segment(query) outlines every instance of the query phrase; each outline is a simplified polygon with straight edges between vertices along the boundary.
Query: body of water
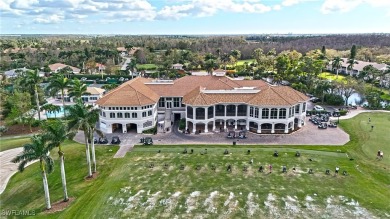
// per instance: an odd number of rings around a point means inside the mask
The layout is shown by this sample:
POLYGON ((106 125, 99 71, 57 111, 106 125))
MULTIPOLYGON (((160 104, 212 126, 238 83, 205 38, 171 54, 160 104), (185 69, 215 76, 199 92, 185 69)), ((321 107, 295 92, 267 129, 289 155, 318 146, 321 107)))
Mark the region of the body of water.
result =
POLYGON ((64 108, 61 106, 59 111, 46 111, 46 117, 49 118, 60 118, 64 117, 64 108))

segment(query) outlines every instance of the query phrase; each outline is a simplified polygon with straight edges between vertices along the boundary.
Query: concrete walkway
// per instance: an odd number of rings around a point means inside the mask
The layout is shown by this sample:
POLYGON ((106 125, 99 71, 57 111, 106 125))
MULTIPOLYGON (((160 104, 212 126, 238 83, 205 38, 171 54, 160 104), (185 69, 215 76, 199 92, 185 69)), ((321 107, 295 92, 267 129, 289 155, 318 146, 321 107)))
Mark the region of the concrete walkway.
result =
MULTIPOLYGON (((18 167, 19 163, 12 163, 11 160, 17 156, 17 155, 23 151, 23 147, 18 147, 20 148, 16 148, 0 152, 0 167, 1 165, 0 172, 0 194, 2 194, 6 187, 8 182, 13 175, 17 172, 18 172, 18 167)), ((26 165, 27 166, 38 161, 38 160, 31 162, 26 165)))

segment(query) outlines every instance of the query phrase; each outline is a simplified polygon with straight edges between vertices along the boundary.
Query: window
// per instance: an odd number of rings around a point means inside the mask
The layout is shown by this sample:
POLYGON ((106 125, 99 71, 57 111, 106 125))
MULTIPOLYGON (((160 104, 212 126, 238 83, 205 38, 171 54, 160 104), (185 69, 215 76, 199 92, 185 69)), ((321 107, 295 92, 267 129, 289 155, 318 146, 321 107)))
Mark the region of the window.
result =
POLYGON ((295 106, 295 113, 299 113, 300 104, 299 106, 299 104, 295 106))
POLYGON ((165 99, 164 98, 160 98, 159 101, 159 105, 157 106, 161 107, 165 107, 165 99))
POLYGON ((304 102, 303 105, 303 112, 307 111, 306 110, 306 102, 304 102))
POLYGON ((255 109, 254 116, 255 118, 259 118, 259 108, 256 107, 255 109))
POLYGON ((277 119, 277 114, 278 110, 276 108, 272 108, 271 110, 271 114, 270 119, 277 119))
POLYGON ((146 112, 142 112, 142 117, 146 117, 147 113, 146 112))
POLYGON ((122 107, 120 107, 120 110, 122 110, 122 107))
POLYGON ((106 117, 106 113, 104 111, 103 113, 103 117, 106 117))
POLYGON ((148 116, 151 116, 152 115, 152 111, 150 109, 148 112, 148 116))
POLYGON ((132 113, 132 118, 137 118, 137 113, 132 113))
POLYGON ((130 118, 130 113, 125 113, 125 118, 130 118))
POLYGON ((111 110, 111 107, 109 107, 109 110, 111 110))
POLYGON ((123 114, 121 113, 117 113, 117 118, 123 118, 123 114))
POLYGON ((248 116, 253 117, 253 113, 254 113, 253 107, 250 107, 250 115, 248 116))
POLYGON ((280 109, 279 110, 279 119, 285 119, 286 117, 286 109, 284 108, 280 109))
POLYGON ((174 103, 174 107, 180 107, 180 98, 173 98, 174 103))
POLYGON ((269 109, 268 108, 264 108, 263 110, 262 108, 262 119, 268 119, 269 117, 269 109))
POLYGON ((115 113, 110 113, 110 118, 115 118, 115 113))
POLYGON ((119 110, 119 107, 115 107, 116 110, 119 110))

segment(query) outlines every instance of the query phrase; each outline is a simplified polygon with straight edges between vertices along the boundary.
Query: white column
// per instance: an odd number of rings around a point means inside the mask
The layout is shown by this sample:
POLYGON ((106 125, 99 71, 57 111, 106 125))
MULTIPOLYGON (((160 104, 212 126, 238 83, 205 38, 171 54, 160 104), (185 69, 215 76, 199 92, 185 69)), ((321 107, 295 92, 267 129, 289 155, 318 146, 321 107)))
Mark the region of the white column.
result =
POLYGON ((122 124, 122 131, 123 133, 127 133, 127 131, 126 124, 122 124))
POLYGON ((206 122, 205 127, 205 128, 204 132, 207 133, 208 133, 208 124, 206 122))
POLYGON ((197 108, 193 107, 193 120, 196 120, 196 109, 197 108))
POLYGON ((262 124, 258 123, 257 133, 261 133, 261 125, 262 124))
POLYGON ((214 132, 216 128, 216 124, 215 119, 214 117, 213 124, 213 130, 214 132))
POLYGON ((246 123, 246 130, 250 131, 249 130, 249 120, 247 118, 246 123))
POLYGON ((290 123, 286 123, 285 125, 285 129, 284 132, 287 133, 288 133, 288 124, 290 123))
POLYGON ((226 118, 227 114, 227 105, 224 105, 224 115, 226 118))
MULTIPOLYGON (((224 130, 226 130, 226 125, 227 121, 225 119, 224 121, 224 130)), ((226 111, 225 110, 225 112, 226 112, 226 111)))
POLYGON ((235 115, 237 118, 238 114, 238 105, 235 105, 235 115))
POLYGON ((216 105, 214 105, 213 108, 213 117, 215 120, 216 114, 216 105))
POLYGON ((197 132, 196 131, 196 123, 193 122, 193 133, 197 132))
POLYGON ((204 107, 205 113, 205 119, 206 121, 209 117, 208 112, 208 107, 204 107))
MULTIPOLYGON (((235 129, 237 129, 237 125, 238 121, 236 118, 235 123, 235 129)), ((237 115, 237 114, 236 113, 236 115, 237 115)))
POLYGON ((276 124, 272 123, 272 128, 271 133, 275 133, 275 125, 276 124))

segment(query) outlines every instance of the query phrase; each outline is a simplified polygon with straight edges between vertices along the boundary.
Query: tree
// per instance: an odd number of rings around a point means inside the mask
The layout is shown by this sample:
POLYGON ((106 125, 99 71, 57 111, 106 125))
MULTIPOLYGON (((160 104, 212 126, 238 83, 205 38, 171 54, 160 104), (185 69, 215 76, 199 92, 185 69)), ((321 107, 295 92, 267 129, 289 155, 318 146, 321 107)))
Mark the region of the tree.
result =
POLYGON ((88 141, 89 135, 90 137, 91 125, 91 116, 93 119, 95 115, 99 113, 98 109, 93 109, 93 106, 85 106, 81 101, 77 101, 75 105, 69 106, 68 105, 66 109, 69 111, 69 115, 67 116, 68 122, 68 130, 71 131, 76 131, 81 130, 84 132, 84 136, 86 149, 86 153, 88 169, 88 177, 92 177, 90 146, 88 141))
POLYGON ((351 74, 353 72, 353 68, 355 64, 359 64, 358 63, 355 59, 351 58, 350 59, 349 58, 347 62, 348 64, 347 69, 351 71, 351 74))
POLYGON ((205 68, 208 73, 211 74, 213 72, 214 68, 217 68, 218 66, 218 65, 214 59, 210 59, 206 61, 204 65, 205 68))
POLYGON ((81 97, 82 95, 91 94, 87 92, 87 88, 88 86, 80 81, 79 79, 75 79, 71 81, 69 85, 69 91, 68 93, 69 97, 74 97, 76 99, 81 99, 81 97))
POLYGON ((85 66, 86 70, 87 73, 88 71, 91 75, 93 72, 93 71, 96 67, 96 63, 94 59, 90 59, 86 62, 85 66))
POLYGON ((42 79, 39 75, 38 70, 34 71, 27 71, 25 77, 22 78, 21 83, 22 86, 26 86, 27 87, 32 86, 34 91, 35 100, 38 113, 38 120, 41 120, 40 113, 39 95, 38 90, 39 85, 42 81, 42 79))
POLYGON ((355 59, 356 58, 357 50, 356 45, 353 45, 350 52, 350 59, 355 59))
POLYGON ((67 89, 68 88, 70 83, 69 79, 64 76, 64 74, 56 74, 50 79, 49 84, 46 88, 46 89, 52 97, 58 94, 58 92, 61 92, 62 102, 64 109, 65 107, 65 89, 67 89))
POLYGON ((238 61, 241 57, 241 53, 240 51, 235 49, 236 50, 232 50, 230 53, 230 57, 231 56, 233 57, 235 61, 234 62, 235 67, 236 65, 237 59, 238 61))
POLYGON ((21 172, 23 172, 27 163, 35 160, 39 160, 40 164, 40 169, 43 180, 43 184, 45 196, 46 209, 51 209, 50 197, 48 183, 46 174, 53 171, 54 164, 53 160, 49 155, 49 149, 46 144, 45 139, 40 135, 35 135, 31 138, 31 142, 23 145, 23 152, 12 159, 12 163, 20 163, 17 169, 21 172))
POLYGON ((114 89, 120 85, 117 84, 106 84, 102 86, 102 89, 105 89, 107 91, 114 89))
POLYGON ((338 78, 339 70, 341 68, 342 64, 344 61, 339 57, 335 57, 332 62, 332 68, 336 68, 336 74, 337 74, 336 78, 338 78))
POLYGON ((95 148, 93 136, 94 132, 97 132, 101 137, 103 134, 100 130, 96 129, 96 124, 99 120, 99 110, 97 109, 89 109, 88 119, 89 129, 89 134, 91 145, 92 158, 93 168, 93 173, 96 173, 97 169, 96 165, 96 161, 95 148))
POLYGON ((58 152, 60 160, 60 164, 61 178, 63 190, 64 200, 65 202, 69 200, 66 183, 65 163, 65 158, 64 153, 62 149, 62 143, 67 139, 71 139, 74 137, 75 133, 73 132, 69 132, 64 122, 58 119, 57 119, 50 121, 50 120, 46 122, 43 126, 43 128, 44 132, 43 137, 48 143, 48 147, 50 150, 56 147, 58 147, 58 152))
POLYGON ((356 80, 355 80, 352 78, 348 78, 344 81, 342 81, 337 83, 337 87, 341 95, 343 95, 345 98, 345 105, 348 105, 348 101, 350 96, 358 89, 359 85, 356 80))
POLYGON ((136 58, 132 58, 128 64, 127 63, 126 69, 129 73, 129 75, 130 73, 133 80, 134 73, 136 68, 137 63, 137 59, 136 58))
POLYGON ((60 106, 51 104, 46 104, 42 106, 41 109, 46 111, 49 112, 53 112, 55 116, 56 119, 56 113, 59 112, 60 112, 61 108, 60 106))

